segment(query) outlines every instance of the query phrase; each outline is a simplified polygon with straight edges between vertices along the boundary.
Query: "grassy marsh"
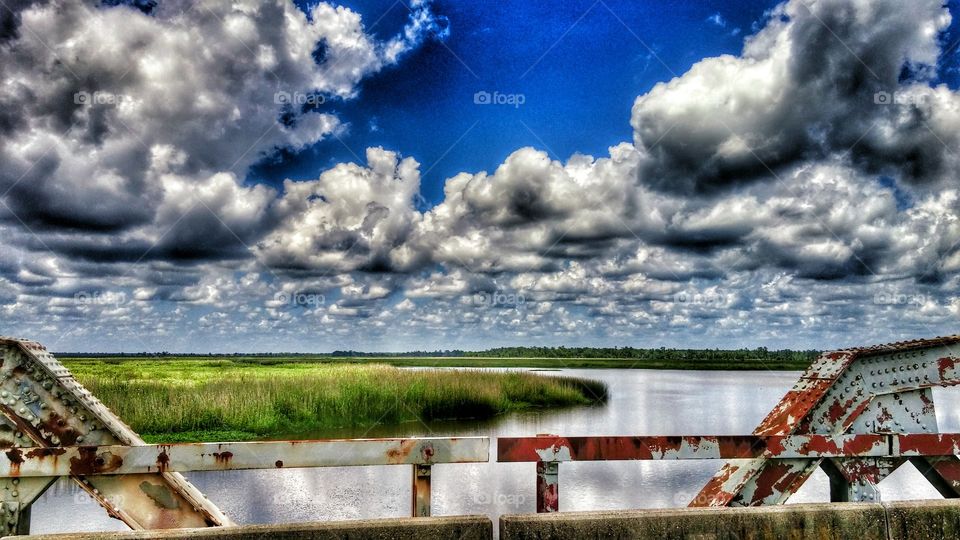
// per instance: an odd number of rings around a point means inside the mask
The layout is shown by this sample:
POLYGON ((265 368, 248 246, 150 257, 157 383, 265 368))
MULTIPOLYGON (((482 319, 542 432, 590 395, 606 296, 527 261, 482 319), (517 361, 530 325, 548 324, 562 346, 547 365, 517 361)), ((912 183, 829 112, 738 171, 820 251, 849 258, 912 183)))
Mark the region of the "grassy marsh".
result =
POLYGON ((524 372, 499 372, 460 370, 407 370, 383 364, 297 363, 247 363, 221 359, 197 360, 112 360, 74 359, 65 362, 79 381, 149 441, 238 440, 262 438, 281 433, 307 433, 325 429, 446 419, 487 418, 509 412, 535 408, 594 404, 607 399, 605 384, 582 378, 545 376, 524 372))

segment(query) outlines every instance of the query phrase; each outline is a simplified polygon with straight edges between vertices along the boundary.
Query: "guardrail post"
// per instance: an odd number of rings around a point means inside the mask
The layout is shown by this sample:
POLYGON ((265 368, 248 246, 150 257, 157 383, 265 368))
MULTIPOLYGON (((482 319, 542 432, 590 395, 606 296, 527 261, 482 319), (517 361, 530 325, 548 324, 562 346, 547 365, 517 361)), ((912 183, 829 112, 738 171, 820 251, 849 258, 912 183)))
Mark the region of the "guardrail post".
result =
POLYGON ((412 497, 413 517, 429 517, 431 513, 431 465, 419 464, 414 464, 413 490, 412 497))
POLYGON ((537 462, 537 505, 536 509, 537 513, 542 513, 557 512, 559 509, 559 462, 537 462))

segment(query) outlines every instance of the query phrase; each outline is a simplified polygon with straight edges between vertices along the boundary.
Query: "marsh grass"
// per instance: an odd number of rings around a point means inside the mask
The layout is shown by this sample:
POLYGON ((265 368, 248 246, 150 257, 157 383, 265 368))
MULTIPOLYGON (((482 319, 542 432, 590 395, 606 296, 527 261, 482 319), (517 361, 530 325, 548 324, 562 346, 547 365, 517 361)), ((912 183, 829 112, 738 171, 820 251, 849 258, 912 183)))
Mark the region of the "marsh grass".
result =
POLYGON ((327 429, 446 419, 485 418, 508 412, 540 407, 587 405, 605 401, 607 389, 603 383, 581 378, 544 376, 525 372, 498 372, 467 370, 408 370, 380 364, 359 365, 286 363, 273 365, 240 364, 229 361, 131 361, 112 363, 95 360, 69 362, 75 377, 133 428, 151 440, 214 440, 259 438, 279 433, 307 433, 327 429))

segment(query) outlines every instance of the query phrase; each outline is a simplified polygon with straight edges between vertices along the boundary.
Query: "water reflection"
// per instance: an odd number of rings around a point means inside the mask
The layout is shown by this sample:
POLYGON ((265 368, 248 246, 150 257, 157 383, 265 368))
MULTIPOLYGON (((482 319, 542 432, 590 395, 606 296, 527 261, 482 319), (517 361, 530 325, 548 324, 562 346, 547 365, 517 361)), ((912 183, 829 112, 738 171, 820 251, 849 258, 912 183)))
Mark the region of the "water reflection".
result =
MULTIPOLYGON (((610 387, 610 401, 603 406, 510 415, 493 421, 414 423, 370 429, 341 430, 312 434, 316 437, 459 436, 520 436, 550 433, 569 435, 617 435, 748 434, 797 379, 797 372, 726 372, 567 369, 543 373, 589 377, 605 381, 610 387)), ((239 523, 264 523, 408 516, 410 511, 410 470, 409 466, 193 473, 187 476, 208 496, 239 523)), ((719 467, 719 461, 663 462, 570 463, 561 466, 561 510, 586 510, 677 507, 686 505, 719 467)), ((496 520, 501 513, 534 512, 534 464, 485 464, 435 465, 433 475, 433 510, 435 515, 487 514, 496 520)), ((34 505, 33 533, 124 529, 67 482, 59 482, 34 505)), ((939 496, 909 464, 880 484, 883 500, 935 498, 939 496)), ((956 389, 934 389, 941 431, 960 432, 960 394, 956 389)), ((790 502, 828 501, 827 477, 819 470, 790 502)))

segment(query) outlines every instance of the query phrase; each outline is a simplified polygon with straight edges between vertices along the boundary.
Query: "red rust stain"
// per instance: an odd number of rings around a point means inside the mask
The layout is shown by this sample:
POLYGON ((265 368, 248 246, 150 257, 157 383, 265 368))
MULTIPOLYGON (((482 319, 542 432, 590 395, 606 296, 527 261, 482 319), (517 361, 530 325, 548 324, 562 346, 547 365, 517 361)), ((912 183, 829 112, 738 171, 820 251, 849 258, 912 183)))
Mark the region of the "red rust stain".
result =
POLYGON ((951 484, 955 486, 960 484, 960 461, 953 455, 948 457, 939 457, 927 458, 927 463, 934 468, 937 473, 951 484))
POLYGON ((96 447, 78 447, 78 456, 70 458, 70 468, 71 474, 79 476, 94 475, 113 471, 119 468, 123 463, 122 457, 107 453, 98 456, 96 447))
POLYGON ((839 449, 836 444, 829 437, 813 436, 808 439, 801 449, 801 453, 808 454, 812 452, 815 453, 837 453, 839 449))
POLYGON ((227 451, 217 453, 213 453, 215 460, 218 464, 224 465, 228 465, 234 456, 232 452, 227 451))
POLYGON ((836 424, 842 417, 846 409, 840 402, 839 400, 834 400, 831 404, 828 409, 828 419, 832 424, 836 424))
POLYGON ((784 453, 786 449, 783 444, 783 439, 779 437, 775 437, 767 439, 766 450, 772 455, 779 455, 784 453))
POLYGON ((841 426, 842 430, 845 430, 850 427, 869 405, 871 400, 867 399, 858 404, 856 408, 845 418, 841 426))
POLYGON ((938 434, 910 434, 910 435, 899 435, 899 448, 902 453, 912 453, 922 455, 949 455, 954 453, 956 440, 954 437, 948 437, 938 434))
POLYGON ((781 463, 767 463, 756 479, 756 489, 753 494, 750 506, 760 504, 767 498, 771 496, 775 493, 782 493, 791 485, 798 474, 792 470, 789 465, 781 463))
POLYGON ((42 460, 48 457, 54 457, 62 455, 66 453, 66 449, 61 447, 36 447, 27 452, 26 457, 29 458, 36 458, 42 460))
POLYGON ((21 464, 24 462, 22 451, 18 448, 13 448, 5 452, 7 457, 10 462, 10 472, 11 476, 19 476, 21 464))
POLYGON ((958 362, 960 362, 960 358, 952 357, 943 357, 937 360, 938 368, 938 374, 942 382, 953 378, 947 377, 947 372, 955 369, 958 362))
POLYGON ((844 460, 841 465, 841 470, 849 482, 865 481, 876 484, 881 478, 881 469, 876 465, 866 460, 844 460))
POLYGON ((709 480, 707 484, 687 506, 694 507, 726 506, 733 497, 733 494, 723 490, 723 487, 729 479, 740 467, 729 464, 725 464, 717 474, 709 480))
POLYGON ((401 443, 400 448, 392 448, 387 451, 387 460, 389 464, 397 464, 404 463, 416 444, 416 441, 412 440, 406 440, 401 443))
POLYGON ((67 425, 66 419, 62 418, 57 412, 50 412, 46 420, 41 421, 41 426, 47 431, 58 437, 62 446, 74 446, 79 433, 78 433, 67 425))
POLYGON ((424 461, 429 462, 434 458, 435 450, 432 445, 428 445, 421 448, 421 456, 424 461))
POLYGON ((170 458, 166 451, 166 447, 158 454, 156 462, 159 472, 164 472, 168 469, 170 458))
POLYGON ((537 480, 537 494, 538 492, 537 509, 537 513, 552 512, 557 512, 559 508, 559 492, 557 483, 548 483, 544 477, 538 475, 537 480))
POLYGON ((925 414, 933 414, 935 410, 933 401, 929 390, 924 390, 919 393, 919 398, 923 404, 922 411, 925 414))

